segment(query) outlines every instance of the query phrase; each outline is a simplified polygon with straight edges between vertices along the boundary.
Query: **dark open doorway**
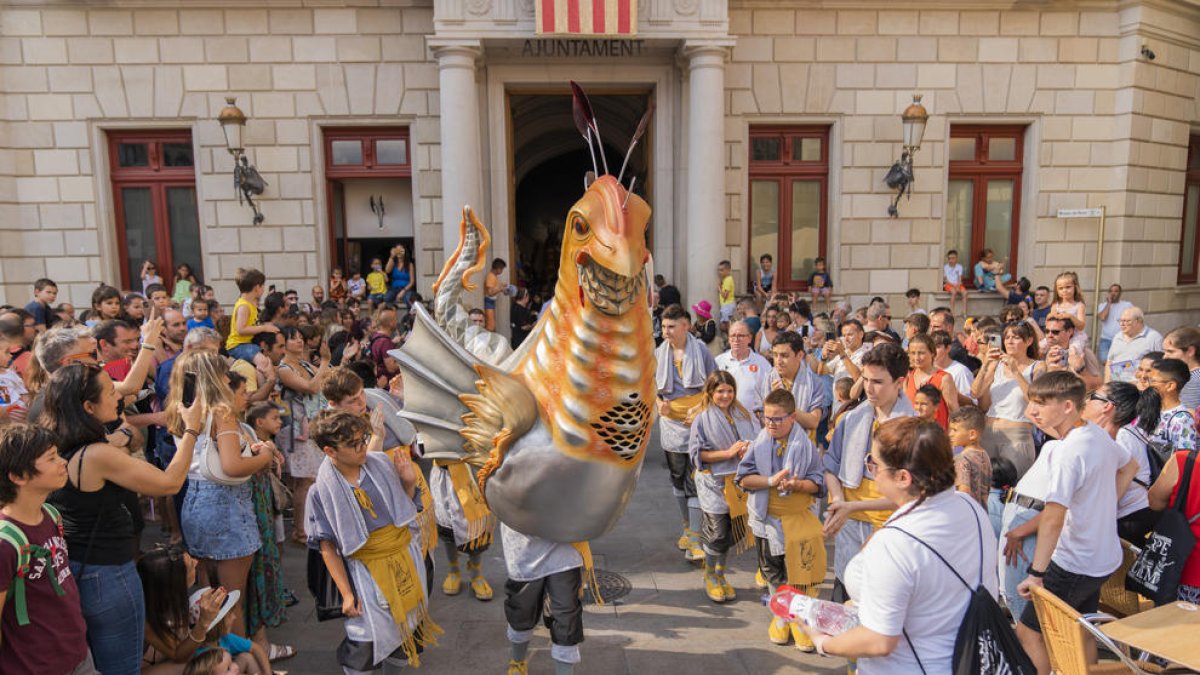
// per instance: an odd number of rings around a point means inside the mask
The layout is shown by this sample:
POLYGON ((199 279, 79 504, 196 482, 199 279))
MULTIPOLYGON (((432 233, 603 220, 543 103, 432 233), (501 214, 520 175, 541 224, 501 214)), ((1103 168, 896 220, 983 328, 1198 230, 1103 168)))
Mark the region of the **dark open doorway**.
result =
MULTIPOLYGON (((513 179, 512 278, 541 298, 549 297, 557 278, 564 222, 569 208, 583 195, 585 175, 593 166, 586 144, 574 126, 571 98, 565 87, 561 93, 514 93, 509 96, 513 144, 513 179)), ((609 93, 591 90, 589 97, 597 119, 610 172, 615 175, 619 170, 632 135, 652 96, 650 91, 609 93)), ((649 130, 632 153, 622 181, 626 187, 635 176, 634 192, 645 198, 649 194, 650 134, 649 130)), ((597 163, 603 173, 603 166, 597 154, 597 163)))

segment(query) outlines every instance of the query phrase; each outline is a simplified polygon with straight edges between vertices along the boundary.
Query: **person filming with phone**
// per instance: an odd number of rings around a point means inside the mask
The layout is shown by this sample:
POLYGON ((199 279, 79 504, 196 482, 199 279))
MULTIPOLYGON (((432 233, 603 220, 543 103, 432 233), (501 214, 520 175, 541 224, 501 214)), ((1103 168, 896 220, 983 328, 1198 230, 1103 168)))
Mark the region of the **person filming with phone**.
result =
POLYGON ((1033 463, 1036 455, 1032 422, 1026 417, 1027 393, 1030 382, 1044 370, 1044 364, 1038 360, 1039 354, 1035 331, 1028 323, 1012 323, 999 330, 986 332, 984 362, 972 386, 972 396, 977 399, 979 407, 987 413, 987 425, 981 443, 992 458, 1002 457, 1012 462, 1020 477, 1033 463))

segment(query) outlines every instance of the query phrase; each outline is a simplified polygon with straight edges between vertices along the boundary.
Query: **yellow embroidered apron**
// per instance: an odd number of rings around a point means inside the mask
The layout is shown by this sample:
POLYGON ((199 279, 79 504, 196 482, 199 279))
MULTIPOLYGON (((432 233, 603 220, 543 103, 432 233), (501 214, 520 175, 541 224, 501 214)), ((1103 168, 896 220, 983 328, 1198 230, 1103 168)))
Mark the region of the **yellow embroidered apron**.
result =
POLYGON ((768 515, 779 518, 782 524, 785 548, 785 563, 787 570, 788 583, 798 588, 819 585, 824 579, 826 571, 826 554, 821 523, 811 509, 814 499, 813 495, 800 493, 780 496, 776 489, 769 489, 768 515))
MULTIPOLYGON (((350 556, 365 566, 387 603, 389 611, 402 639, 401 648, 410 664, 415 668, 420 666, 416 645, 436 645, 436 637, 444 631, 432 621, 429 614, 427 601, 416 562, 409 553, 411 534, 410 528, 387 525, 370 533, 366 543, 350 556), (416 612, 416 630, 409 628, 408 614, 416 612)), ((366 495, 357 490, 355 495, 361 506, 366 495)), ((370 499, 363 507, 370 510, 370 499)))
POLYGON ((748 520, 748 495, 735 483, 735 475, 725 475, 724 488, 724 497, 729 510, 729 515, 731 522, 731 534, 733 542, 734 553, 739 554, 754 546, 754 537, 749 527, 748 520))

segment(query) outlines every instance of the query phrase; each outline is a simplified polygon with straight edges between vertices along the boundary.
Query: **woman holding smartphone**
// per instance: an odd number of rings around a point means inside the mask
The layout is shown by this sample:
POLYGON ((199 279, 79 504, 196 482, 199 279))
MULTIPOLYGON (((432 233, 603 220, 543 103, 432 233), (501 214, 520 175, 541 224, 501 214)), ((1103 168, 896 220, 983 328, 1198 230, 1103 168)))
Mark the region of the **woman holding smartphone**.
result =
POLYGON ((1028 402, 1026 394, 1030 382, 1044 370, 1044 364, 1037 359, 1039 355, 1036 334, 1026 322, 1006 325, 1001 331, 987 331, 986 336, 984 362, 972 386, 972 395, 977 399, 979 407, 987 413, 987 426, 981 443, 991 457, 1002 457, 1011 461, 1020 477, 1030 468, 1036 456, 1032 422, 1024 415, 1028 402))
POLYGON ((71 363, 56 370, 45 390, 45 405, 41 423, 54 432, 61 456, 67 460, 68 481, 64 487, 50 495, 49 501, 62 514, 64 537, 70 550, 70 568, 78 583, 80 602, 87 627, 87 638, 97 670, 118 675, 135 675, 140 671, 145 617, 145 602, 134 560, 138 542, 133 517, 124 505, 134 493, 153 497, 173 495, 183 486, 196 442, 201 413, 195 407, 184 409, 177 398, 169 403, 169 412, 178 421, 180 437, 174 457, 162 471, 145 461, 132 457, 127 449, 107 443, 105 425, 119 421, 118 404, 120 397, 110 376, 96 364, 71 363))
MULTIPOLYGON (((219 355, 200 351, 189 351, 181 356, 173 369, 167 403, 167 427, 178 443, 187 432, 177 406, 194 387, 194 407, 199 407, 204 417, 196 442, 197 451, 188 473, 188 488, 182 508, 181 525, 189 553, 195 558, 215 563, 218 579, 213 582, 229 591, 244 592, 253 555, 261 545, 249 477, 269 465, 274 453, 261 442, 251 443, 243 434, 237 415, 234 393, 229 384, 227 364, 219 355), (231 485, 208 480, 200 469, 201 464, 211 459, 205 455, 216 451, 222 471, 230 478, 241 481, 231 485)), ((246 632, 241 603, 233 611, 233 632, 244 637, 246 632)))

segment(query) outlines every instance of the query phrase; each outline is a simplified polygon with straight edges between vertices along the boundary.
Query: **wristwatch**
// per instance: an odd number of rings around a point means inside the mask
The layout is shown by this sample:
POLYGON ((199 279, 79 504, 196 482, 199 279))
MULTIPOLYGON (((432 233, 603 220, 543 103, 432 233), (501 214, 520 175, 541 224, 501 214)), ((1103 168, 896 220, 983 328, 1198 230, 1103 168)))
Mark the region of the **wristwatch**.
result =
POLYGON ((1046 573, 1044 570, 1042 571, 1035 570, 1031 563, 1028 567, 1026 571, 1027 575, 1036 578, 1044 578, 1046 573))

